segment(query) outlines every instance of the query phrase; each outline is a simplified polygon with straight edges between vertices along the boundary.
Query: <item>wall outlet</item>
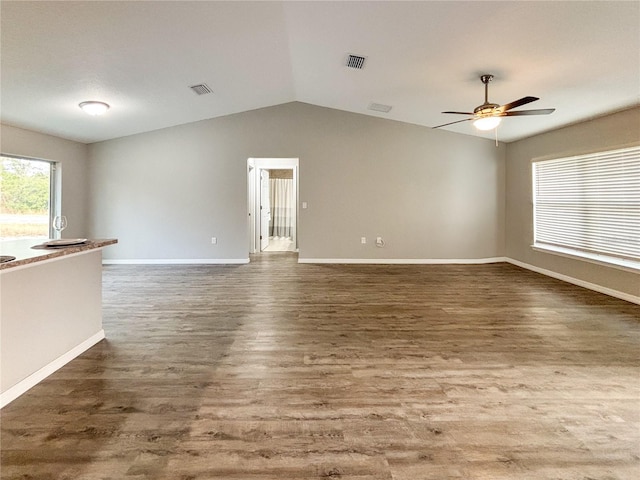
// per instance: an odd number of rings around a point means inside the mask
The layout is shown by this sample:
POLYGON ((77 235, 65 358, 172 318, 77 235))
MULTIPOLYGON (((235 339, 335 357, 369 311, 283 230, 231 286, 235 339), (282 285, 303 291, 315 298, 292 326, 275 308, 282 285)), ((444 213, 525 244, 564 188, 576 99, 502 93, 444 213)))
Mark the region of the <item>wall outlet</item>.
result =
POLYGON ((211 244, 212 244, 216 245, 217 243, 217 237, 212 237, 211 240, 211 244))
POLYGON ((367 242, 366 237, 361 237, 361 244, 366 244, 367 242))

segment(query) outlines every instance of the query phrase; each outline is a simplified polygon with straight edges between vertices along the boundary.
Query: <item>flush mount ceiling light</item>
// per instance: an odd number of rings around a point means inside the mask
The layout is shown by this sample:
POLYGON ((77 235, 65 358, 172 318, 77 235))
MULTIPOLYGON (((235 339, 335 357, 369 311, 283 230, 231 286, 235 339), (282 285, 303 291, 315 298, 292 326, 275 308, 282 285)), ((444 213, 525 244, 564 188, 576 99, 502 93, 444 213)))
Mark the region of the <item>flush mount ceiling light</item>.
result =
POLYGON ((86 113, 93 116, 103 115, 110 107, 107 103, 102 102, 98 101, 86 101, 79 104, 79 107, 86 113))

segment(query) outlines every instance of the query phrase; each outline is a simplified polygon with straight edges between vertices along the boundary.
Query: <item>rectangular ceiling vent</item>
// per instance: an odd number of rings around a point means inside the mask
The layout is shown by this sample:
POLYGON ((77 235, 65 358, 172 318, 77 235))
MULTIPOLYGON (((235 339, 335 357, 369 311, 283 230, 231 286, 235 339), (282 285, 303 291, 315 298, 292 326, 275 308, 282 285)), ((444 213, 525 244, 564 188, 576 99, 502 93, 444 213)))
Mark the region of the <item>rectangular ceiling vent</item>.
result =
POLYGON ((388 113, 392 108, 392 106, 382 104, 374 103, 370 103, 367 109, 379 112, 388 113))
POLYGON ((195 85, 188 87, 193 90, 196 94, 201 95, 212 93, 212 91, 209 86, 205 85, 207 84, 202 83, 202 84, 195 85))
POLYGON ((364 65, 366 58, 367 57, 349 54, 347 60, 346 66, 350 68, 359 69, 363 69, 364 65))

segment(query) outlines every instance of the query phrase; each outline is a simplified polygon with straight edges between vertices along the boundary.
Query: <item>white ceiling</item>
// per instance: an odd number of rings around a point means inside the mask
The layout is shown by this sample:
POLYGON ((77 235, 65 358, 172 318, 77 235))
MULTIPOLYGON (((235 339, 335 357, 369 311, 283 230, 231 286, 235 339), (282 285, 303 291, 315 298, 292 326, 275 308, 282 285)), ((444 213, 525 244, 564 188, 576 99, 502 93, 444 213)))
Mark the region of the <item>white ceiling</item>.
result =
MULTIPOLYGON (((445 110, 469 111, 484 101, 480 73, 494 73, 488 99, 500 105, 531 94, 541 99, 520 109, 556 107, 553 115, 506 118, 498 130, 500 140, 511 141, 640 103, 640 1, 463 2, 213 2, 209 1, 29 2, 1 2, 1 118, 4 123, 88 143, 293 101, 297 101, 432 127, 463 118, 439 113, 445 110), (84 100, 102 100, 112 107, 103 117, 89 117, 77 107, 84 100), (367 56, 364 70, 351 70, 344 65, 348 53, 367 56), (215 93, 199 97, 187 87, 205 82, 215 93), (394 107, 387 115, 366 109, 372 101, 394 107)), ((445 128, 450 131, 493 138, 493 132, 479 134, 468 121, 445 128)))

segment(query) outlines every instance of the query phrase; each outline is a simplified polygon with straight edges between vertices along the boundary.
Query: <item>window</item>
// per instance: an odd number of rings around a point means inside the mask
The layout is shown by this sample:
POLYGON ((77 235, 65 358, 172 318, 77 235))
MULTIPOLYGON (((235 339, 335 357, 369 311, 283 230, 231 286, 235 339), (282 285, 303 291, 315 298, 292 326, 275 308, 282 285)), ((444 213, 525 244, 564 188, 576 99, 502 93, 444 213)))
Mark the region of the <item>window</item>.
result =
POLYGON ((534 247, 557 253, 581 257, 594 261, 640 270, 640 146, 630 148, 551 160, 533 162, 534 230, 534 247))
POLYGON ((51 205, 55 205, 52 195, 54 194, 54 176, 56 164, 47 161, 13 157, 2 155, 0 159, 0 239, 31 238, 49 238, 51 234, 51 205))

